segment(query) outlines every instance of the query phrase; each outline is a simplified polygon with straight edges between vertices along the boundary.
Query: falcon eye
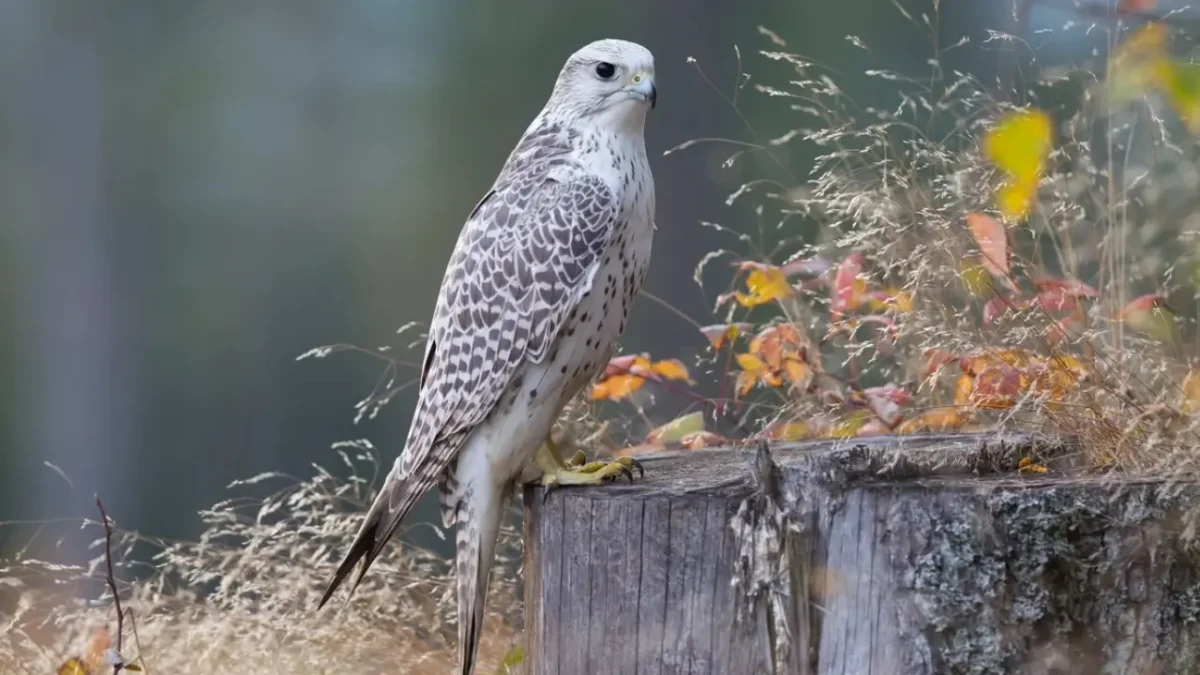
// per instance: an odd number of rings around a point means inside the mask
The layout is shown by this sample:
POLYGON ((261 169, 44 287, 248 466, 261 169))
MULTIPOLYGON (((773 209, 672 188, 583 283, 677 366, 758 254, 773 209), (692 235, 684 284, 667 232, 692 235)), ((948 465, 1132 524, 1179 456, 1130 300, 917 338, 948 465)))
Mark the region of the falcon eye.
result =
POLYGON ((596 65, 595 70, 597 76, 604 80, 609 80, 616 74, 616 68, 614 64, 606 62, 601 62, 596 65))

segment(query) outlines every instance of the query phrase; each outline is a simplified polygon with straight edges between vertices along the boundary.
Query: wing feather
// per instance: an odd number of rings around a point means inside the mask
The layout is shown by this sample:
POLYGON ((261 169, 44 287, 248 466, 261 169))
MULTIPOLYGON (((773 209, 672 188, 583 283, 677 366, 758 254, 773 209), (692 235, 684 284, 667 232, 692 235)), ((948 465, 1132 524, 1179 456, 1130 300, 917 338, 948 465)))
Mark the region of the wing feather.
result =
POLYGON ((475 208, 462 231, 446 271, 433 318, 421 380, 421 390, 405 446, 321 603, 325 602, 361 557, 366 559, 358 574, 359 580, 418 498, 442 475, 477 426, 486 420, 521 375, 525 364, 545 359, 572 309, 587 292, 618 217, 619 207, 605 182, 583 171, 570 160, 571 139, 568 130, 549 127, 529 133, 514 151, 492 190, 475 208))

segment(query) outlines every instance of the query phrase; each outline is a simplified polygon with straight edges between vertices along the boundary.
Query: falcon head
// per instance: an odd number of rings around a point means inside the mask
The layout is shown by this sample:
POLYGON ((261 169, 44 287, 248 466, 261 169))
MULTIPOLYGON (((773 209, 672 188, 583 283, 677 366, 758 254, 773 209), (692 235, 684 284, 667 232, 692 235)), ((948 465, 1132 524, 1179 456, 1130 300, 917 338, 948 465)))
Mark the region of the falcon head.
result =
POLYGON ((565 121, 576 122, 586 121, 618 130, 642 131, 646 112, 656 104, 656 92, 653 55, 641 45, 623 40, 606 39, 591 43, 571 55, 561 71, 546 108, 546 113, 565 121))

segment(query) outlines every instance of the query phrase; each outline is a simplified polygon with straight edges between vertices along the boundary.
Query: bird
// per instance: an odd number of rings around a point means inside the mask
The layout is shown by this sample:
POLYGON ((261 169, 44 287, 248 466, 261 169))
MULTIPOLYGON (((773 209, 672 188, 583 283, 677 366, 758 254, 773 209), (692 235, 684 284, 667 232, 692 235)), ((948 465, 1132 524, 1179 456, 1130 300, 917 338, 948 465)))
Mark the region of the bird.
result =
POLYGON ((655 188, 643 135, 648 115, 658 102, 653 54, 642 45, 616 38, 590 42, 567 58, 544 105, 510 153, 494 183, 469 214, 447 265, 429 328, 420 375, 418 398, 406 441, 318 605, 320 609, 358 564, 351 594, 418 499, 436 484, 444 526, 456 526, 455 565, 458 600, 458 666, 462 675, 471 675, 475 666, 490 571, 503 510, 532 461, 544 486, 593 485, 625 476, 633 480, 630 458, 597 463, 563 459, 550 431, 565 404, 593 380, 612 358, 649 267, 655 223, 655 188))

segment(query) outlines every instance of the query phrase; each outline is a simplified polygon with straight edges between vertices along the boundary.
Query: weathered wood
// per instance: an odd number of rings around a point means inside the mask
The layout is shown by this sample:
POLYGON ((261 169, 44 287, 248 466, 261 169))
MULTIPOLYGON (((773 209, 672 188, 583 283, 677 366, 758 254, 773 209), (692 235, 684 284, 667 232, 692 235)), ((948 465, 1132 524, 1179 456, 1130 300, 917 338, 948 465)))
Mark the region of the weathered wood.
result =
POLYGON ((711 450, 646 458, 646 478, 634 485, 556 489, 543 501, 542 487, 525 490, 527 659, 529 674, 705 674, 927 675, 947 673, 1191 673, 1200 665, 1200 546, 1194 540, 1200 508, 1200 483, 1118 480, 1074 467, 1080 454, 1066 444, 1029 436, 932 436, 783 445, 769 449, 711 450), (1018 462, 1027 455, 1053 469, 1046 475, 1017 474, 1018 462))

